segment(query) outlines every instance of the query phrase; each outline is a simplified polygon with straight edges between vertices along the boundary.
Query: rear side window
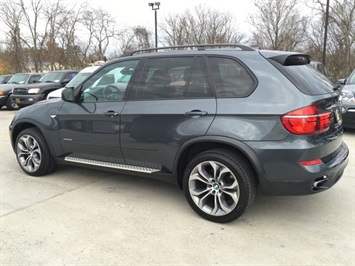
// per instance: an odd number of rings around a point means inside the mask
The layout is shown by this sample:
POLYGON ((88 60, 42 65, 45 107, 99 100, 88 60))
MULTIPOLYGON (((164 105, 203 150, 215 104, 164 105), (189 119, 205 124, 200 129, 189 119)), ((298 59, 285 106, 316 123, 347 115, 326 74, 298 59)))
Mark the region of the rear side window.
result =
POLYGON ((221 98, 225 98, 246 97, 253 91, 254 87, 254 81, 246 69, 238 62, 234 60, 227 58, 209 57, 209 63, 211 67, 213 81, 215 85, 216 89, 217 97, 221 98))
POLYGON ((168 57, 164 58, 151 58, 146 60, 140 79, 139 83, 133 86, 128 100, 154 100, 177 99, 204 98, 213 97, 208 81, 205 66, 202 57, 168 57))
POLYGON ((269 61, 274 64, 281 72, 285 74, 297 88, 304 93, 308 95, 316 95, 325 94, 333 92, 333 86, 332 82, 328 78, 308 64, 306 65, 300 65, 282 66, 281 64, 277 63, 272 60, 269 61))

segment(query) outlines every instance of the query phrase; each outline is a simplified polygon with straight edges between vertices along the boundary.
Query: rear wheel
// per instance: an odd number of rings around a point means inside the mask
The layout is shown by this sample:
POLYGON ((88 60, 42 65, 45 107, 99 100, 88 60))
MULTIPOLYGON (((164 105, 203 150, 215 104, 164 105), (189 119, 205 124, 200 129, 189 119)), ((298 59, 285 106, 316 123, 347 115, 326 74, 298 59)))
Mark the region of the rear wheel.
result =
POLYGON ((243 157, 228 150, 221 149, 207 151, 196 155, 190 162, 187 167, 184 175, 183 186, 185 195, 190 205, 199 215, 208 220, 221 223, 233 221, 242 215, 245 211, 253 202, 256 192, 256 178, 254 172, 247 161, 243 157))
POLYGON ((50 152, 47 144, 44 138, 38 129, 32 128, 27 128, 21 132, 17 138, 15 146, 17 159, 20 166, 25 173, 32 176, 39 176, 47 174, 53 171, 55 167, 55 163, 53 158, 50 152))

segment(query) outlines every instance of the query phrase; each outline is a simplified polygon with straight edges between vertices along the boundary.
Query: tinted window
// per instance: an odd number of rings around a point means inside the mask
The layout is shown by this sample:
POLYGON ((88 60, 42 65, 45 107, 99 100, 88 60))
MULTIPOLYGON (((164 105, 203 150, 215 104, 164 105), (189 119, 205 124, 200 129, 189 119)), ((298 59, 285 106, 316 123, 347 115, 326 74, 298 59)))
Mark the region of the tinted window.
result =
POLYGON ((82 88, 81 101, 84 102, 99 102, 118 101, 122 100, 128 85, 128 84, 139 61, 140 60, 134 60, 132 61, 128 61, 115 63, 107 66, 88 79, 85 83, 84 82, 82 88))
POLYGON ((157 99, 173 99, 196 98, 200 98, 211 97, 212 95, 208 81, 204 63, 202 58, 190 57, 161 58, 147 59, 140 79, 139 83, 133 86, 129 99, 132 100, 140 99, 144 100, 157 99))
POLYGON ((333 91, 333 85, 331 81, 325 76, 321 73, 309 65, 303 65, 283 66, 277 63, 274 63, 270 60, 273 64, 283 72, 294 84, 299 90, 306 94, 310 95, 314 95, 325 94, 333 91))
POLYGON ((31 76, 29 80, 29 83, 35 83, 39 82, 39 81, 41 77, 42 76, 37 75, 35 76, 31 76))
POLYGON ((69 79, 70 80, 76 76, 78 74, 76 73, 68 73, 65 77, 64 79, 69 79))
POLYGON ((244 97, 250 94, 254 88, 254 81, 248 72, 241 64, 234 60, 226 58, 209 57, 209 63, 211 67, 213 81, 215 85, 216 89, 217 97, 223 98, 244 97))

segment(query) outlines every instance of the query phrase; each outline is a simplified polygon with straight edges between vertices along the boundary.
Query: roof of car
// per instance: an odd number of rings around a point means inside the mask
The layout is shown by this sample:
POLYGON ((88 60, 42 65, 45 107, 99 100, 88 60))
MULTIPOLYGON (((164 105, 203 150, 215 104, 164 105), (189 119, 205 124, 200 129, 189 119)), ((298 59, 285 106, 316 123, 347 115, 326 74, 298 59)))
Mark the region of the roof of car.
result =
POLYGON ((142 49, 131 51, 126 53, 121 56, 122 57, 132 56, 137 54, 142 55, 146 54, 150 55, 155 54, 153 55, 158 55, 164 52, 164 54, 176 54, 177 52, 194 53, 198 51, 224 51, 228 50, 232 51, 256 51, 257 49, 247 46, 239 44, 197 44, 193 45, 187 45, 173 46, 161 47, 142 49), (223 47, 228 47, 228 49, 220 49, 223 47))

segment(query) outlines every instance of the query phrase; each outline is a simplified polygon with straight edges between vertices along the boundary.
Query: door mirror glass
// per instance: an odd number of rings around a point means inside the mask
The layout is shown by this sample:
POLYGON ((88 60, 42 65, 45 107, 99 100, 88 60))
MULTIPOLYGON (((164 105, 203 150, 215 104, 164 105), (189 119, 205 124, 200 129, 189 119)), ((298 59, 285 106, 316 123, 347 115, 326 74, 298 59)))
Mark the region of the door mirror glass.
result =
POLYGON ((61 97, 63 101, 70 102, 74 102, 74 89, 70 87, 69 88, 65 88, 62 92, 62 93, 61 97))

